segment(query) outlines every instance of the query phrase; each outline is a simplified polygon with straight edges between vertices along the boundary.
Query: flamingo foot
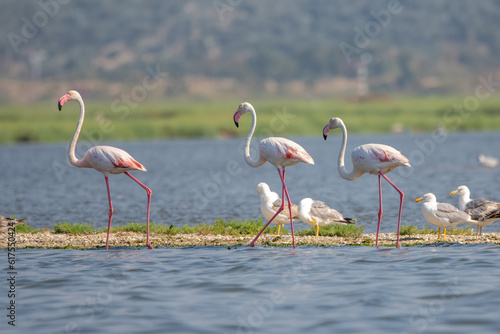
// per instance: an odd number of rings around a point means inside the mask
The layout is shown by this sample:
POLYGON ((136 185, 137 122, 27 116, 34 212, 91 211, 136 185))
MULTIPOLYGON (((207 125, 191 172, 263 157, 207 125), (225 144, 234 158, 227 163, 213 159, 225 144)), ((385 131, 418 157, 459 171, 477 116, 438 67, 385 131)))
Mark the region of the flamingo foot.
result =
POLYGON ((148 249, 152 250, 153 249, 154 249, 150 242, 148 241, 146 245, 147 245, 148 249))
POLYGON ((396 248, 399 249, 403 248, 402 247, 400 242, 398 241, 396 244, 396 248))

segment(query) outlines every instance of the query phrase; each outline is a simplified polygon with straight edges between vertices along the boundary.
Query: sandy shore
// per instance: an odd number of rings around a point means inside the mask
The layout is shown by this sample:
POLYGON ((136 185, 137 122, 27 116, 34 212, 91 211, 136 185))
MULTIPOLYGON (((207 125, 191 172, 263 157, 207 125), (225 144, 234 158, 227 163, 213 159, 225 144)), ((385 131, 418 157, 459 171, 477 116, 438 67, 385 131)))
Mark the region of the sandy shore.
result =
MULTIPOLYGON (((76 236, 63 234, 48 233, 25 234, 19 233, 15 234, 15 248, 73 248, 84 249, 105 247, 106 233, 76 236)), ((199 246, 228 246, 247 245, 254 236, 203 235, 194 234, 162 235, 151 234, 151 242, 154 247, 176 247, 199 246)), ((356 245, 375 246, 375 234, 364 234, 360 237, 356 238, 330 237, 295 236, 296 246, 321 246, 326 247, 356 245)), ((118 232, 110 235, 110 247, 145 247, 146 235, 130 232, 118 232)), ((500 233, 483 233, 482 236, 447 235, 446 243, 472 244, 485 243, 500 244, 500 233)), ((401 236, 400 239, 403 246, 407 246, 438 243, 436 234, 424 235, 401 236)), ((267 235, 262 235, 257 244, 271 246, 290 246, 292 241, 290 236, 279 237, 267 235)), ((384 246, 394 246, 396 241, 395 233, 380 235, 379 245, 384 246)), ((7 248, 7 237, 4 233, 0 241, 0 248, 7 248)))

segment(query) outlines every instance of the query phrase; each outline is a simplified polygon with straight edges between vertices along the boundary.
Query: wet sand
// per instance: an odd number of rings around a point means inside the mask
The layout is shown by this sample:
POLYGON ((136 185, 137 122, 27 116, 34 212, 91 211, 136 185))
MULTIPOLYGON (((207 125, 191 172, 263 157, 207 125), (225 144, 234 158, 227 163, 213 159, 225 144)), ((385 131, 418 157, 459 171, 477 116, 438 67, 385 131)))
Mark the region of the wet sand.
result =
MULTIPOLYGON (((106 233, 83 235, 56 234, 48 232, 32 234, 15 233, 15 248, 19 249, 24 248, 68 248, 87 249, 105 247, 106 233)), ((150 238, 153 247, 177 247, 200 246, 235 246, 248 245, 254 236, 207 235, 191 234, 162 235, 152 233, 150 238)), ((440 244, 447 243, 469 244, 484 243, 500 244, 500 233, 483 233, 483 236, 467 235, 447 235, 446 240, 437 241, 437 235, 433 234, 423 235, 401 236, 400 240, 403 246, 440 244)), ((354 238, 332 237, 295 236, 296 246, 319 246, 324 247, 347 246, 375 246, 375 234, 364 234, 360 237, 354 238)), ((118 232, 110 235, 109 247, 145 247, 146 239, 145 234, 131 232, 118 232)), ((291 236, 278 237, 264 234, 259 239, 256 245, 262 245, 278 247, 284 247, 291 246, 292 242, 291 236)), ((397 236, 393 233, 385 234, 380 233, 379 246, 395 246, 397 236)), ((0 240, 0 248, 8 248, 7 237, 4 233, 0 240)))

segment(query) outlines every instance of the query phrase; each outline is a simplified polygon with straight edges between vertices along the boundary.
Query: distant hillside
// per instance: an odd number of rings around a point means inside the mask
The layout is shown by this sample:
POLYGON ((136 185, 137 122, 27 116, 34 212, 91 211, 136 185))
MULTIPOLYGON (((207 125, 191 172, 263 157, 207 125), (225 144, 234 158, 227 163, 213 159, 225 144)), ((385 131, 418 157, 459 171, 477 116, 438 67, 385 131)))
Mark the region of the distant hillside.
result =
MULTIPOLYGON (((88 0, 84 1, 52 0, 29 1, 4 0, 0 14, 1 37, 0 42, 0 70, 2 87, 25 81, 57 82, 70 81, 138 83, 147 75, 146 65, 168 73, 168 83, 163 86, 162 95, 187 94, 216 87, 216 92, 235 91, 238 85, 248 90, 278 95, 309 91, 317 95, 327 95, 346 87, 357 93, 378 92, 445 93, 470 90, 478 76, 498 71, 500 48, 500 3, 492 1, 378 1, 282 0, 274 1, 252 0, 170 1, 152 0, 146 1, 118 0, 106 1, 88 0)), ((10 99, 12 93, 0 93, 0 98, 10 99)))

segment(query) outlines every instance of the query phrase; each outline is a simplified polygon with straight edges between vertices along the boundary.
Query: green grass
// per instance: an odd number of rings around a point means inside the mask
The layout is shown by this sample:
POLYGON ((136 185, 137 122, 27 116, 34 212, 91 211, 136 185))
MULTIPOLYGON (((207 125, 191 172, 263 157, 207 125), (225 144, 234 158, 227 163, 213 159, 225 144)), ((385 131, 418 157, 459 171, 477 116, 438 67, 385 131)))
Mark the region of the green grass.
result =
MULTIPOLYGON (((400 235, 406 235, 429 234, 438 234, 438 229, 432 229, 428 226, 423 227, 422 229, 418 229, 417 225, 402 225, 400 229, 400 235)), ((456 226, 451 228, 447 228, 446 235, 470 235, 475 234, 475 231, 468 225, 465 227, 460 227, 456 226)), ((441 233, 443 233, 443 229, 441 229, 441 233)))
POLYGON ((22 223, 24 224, 20 224, 15 227, 15 232, 18 233, 23 233, 30 234, 42 232, 49 231, 48 229, 38 229, 28 223, 22 223))
MULTIPOLYGON (((191 226, 186 225, 179 227, 172 225, 158 225, 150 221, 150 233, 167 235, 186 234, 213 235, 230 235, 235 236, 256 234, 265 226, 261 218, 241 221, 232 220, 230 221, 218 218, 211 224, 202 224, 191 226)), ((38 229, 28 224, 24 224, 16 226, 16 232, 21 233, 28 233, 51 232, 58 234, 80 235, 89 234, 102 233, 107 231, 107 227, 96 229, 92 223, 80 223, 58 222, 51 231, 48 228, 38 229)), ((111 226, 111 233, 126 232, 146 233, 146 224, 141 224, 133 222, 122 226, 111 226)), ((278 230, 277 226, 266 228, 266 233, 276 234, 278 230)), ((286 230, 282 229, 282 234, 289 234, 286 230)))
MULTIPOLYGON (((342 225, 336 224, 334 225, 320 226, 318 236, 327 236, 350 237, 352 238, 361 236, 364 230, 364 226, 360 225, 342 225)), ((297 235, 304 236, 315 236, 315 227, 310 227, 312 228, 301 230, 297 235)))
POLYGON ((92 223, 79 223, 71 224, 68 222, 58 222, 54 227, 54 233, 59 234, 64 234, 81 235, 95 233, 95 230, 92 223))
MULTIPOLYGON (((377 133, 390 132, 393 125, 398 123, 404 125, 405 130, 414 131, 434 131, 439 123, 444 125, 448 131, 471 130, 489 130, 500 129, 500 115, 497 111, 500 104, 500 97, 494 97, 481 101, 477 110, 471 112, 463 111, 463 117, 450 110, 454 104, 461 104, 465 97, 406 97, 402 96, 388 101, 352 102, 344 100, 289 100, 251 101, 257 110, 258 118, 256 136, 281 135, 307 135, 320 136, 321 130, 331 117, 336 116, 343 118, 349 132, 364 132, 377 133)), ((128 140, 172 138, 246 136, 251 123, 250 115, 244 115, 240 121, 240 129, 234 126, 232 116, 240 101, 195 102, 170 101, 140 104, 126 113, 114 111, 111 107, 111 102, 86 101, 86 116, 80 140, 86 140, 96 144, 112 140, 128 140)), ((76 127, 79 109, 75 102, 67 103, 62 110, 58 112, 55 101, 33 105, 0 105, 0 143, 29 142, 69 142, 76 127)))

